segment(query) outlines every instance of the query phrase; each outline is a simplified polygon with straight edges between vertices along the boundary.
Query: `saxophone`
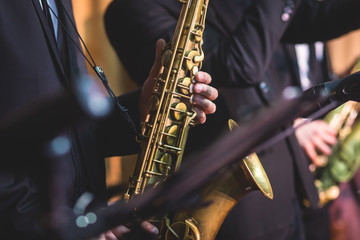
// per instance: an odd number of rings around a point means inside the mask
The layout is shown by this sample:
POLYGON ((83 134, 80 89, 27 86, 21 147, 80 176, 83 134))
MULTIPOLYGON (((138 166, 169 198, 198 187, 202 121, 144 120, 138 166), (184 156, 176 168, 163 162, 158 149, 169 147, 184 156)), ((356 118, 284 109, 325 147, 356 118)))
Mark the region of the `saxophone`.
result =
MULTIPOLYGON (((318 159, 322 166, 316 168, 314 165, 310 165, 310 169, 314 172, 316 178, 315 183, 319 193, 319 206, 321 207, 330 201, 334 200, 339 196, 340 192, 339 183, 350 181, 358 169, 360 165, 360 125, 358 117, 360 110, 360 103, 352 101, 349 101, 327 114, 324 119, 329 125, 333 129, 338 133, 338 143, 333 147, 331 156, 318 155, 318 159)), ((359 59, 352 71, 353 72, 360 70, 360 63, 359 59)))
POLYGON ((201 69, 201 65, 204 58, 204 54, 202 48, 202 36, 204 29, 208 0, 180 0, 183 5, 172 41, 166 45, 162 53, 161 62, 162 66, 159 74, 156 79, 146 118, 141 130, 142 140, 141 148, 133 175, 130 179, 128 188, 124 198, 128 200, 137 195, 143 193, 145 189, 151 186, 153 187, 164 181, 177 170, 180 166, 189 129, 196 115, 191 104, 192 93, 191 86, 194 82, 195 74, 201 69))
MULTIPOLYGON (((141 149, 135 167, 133 175, 130 177, 127 190, 124 196, 125 200, 129 201, 149 188, 153 188, 163 182, 179 168, 182 160, 185 144, 190 126, 194 124, 193 120, 196 114, 191 104, 192 94, 191 90, 195 75, 201 68, 204 55, 202 48, 206 14, 209 0, 178 0, 183 4, 172 41, 166 45, 161 58, 161 69, 156 79, 146 118, 142 125, 141 136, 141 149)), ((228 212, 245 193, 259 189, 270 198, 272 198, 271 186, 258 158, 248 157, 243 160, 229 175, 221 180, 222 184, 210 184, 201 194, 205 201, 211 201, 210 208, 200 209, 190 212, 177 212, 171 222, 168 216, 157 216, 148 220, 160 229, 159 239, 205 240, 214 238, 228 212), (225 202, 222 208, 212 209, 219 205, 221 197, 225 202), (231 185, 232 181, 236 184, 231 185)))

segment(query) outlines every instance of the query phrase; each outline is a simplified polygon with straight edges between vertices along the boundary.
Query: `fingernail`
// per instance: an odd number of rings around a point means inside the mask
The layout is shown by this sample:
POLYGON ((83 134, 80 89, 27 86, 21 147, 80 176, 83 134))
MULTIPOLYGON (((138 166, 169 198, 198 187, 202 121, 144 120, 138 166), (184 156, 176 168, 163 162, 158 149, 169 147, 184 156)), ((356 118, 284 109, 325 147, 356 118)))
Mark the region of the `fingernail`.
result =
POLYGON ((195 76, 196 76, 196 79, 201 79, 203 77, 203 73, 201 72, 197 72, 195 76))
POLYGON ((194 89, 194 84, 191 84, 189 90, 190 88, 190 93, 193 93, 194 89))
POLYGON ((200 84, 196 84, 195 87, 195 91, 197 92, 201 92, 203 90, 203 86, 200 84))
POLYGON ((154 226, 153 226, 151 231, 154 235, 158 235, 159 234, 159 230, 154 226))

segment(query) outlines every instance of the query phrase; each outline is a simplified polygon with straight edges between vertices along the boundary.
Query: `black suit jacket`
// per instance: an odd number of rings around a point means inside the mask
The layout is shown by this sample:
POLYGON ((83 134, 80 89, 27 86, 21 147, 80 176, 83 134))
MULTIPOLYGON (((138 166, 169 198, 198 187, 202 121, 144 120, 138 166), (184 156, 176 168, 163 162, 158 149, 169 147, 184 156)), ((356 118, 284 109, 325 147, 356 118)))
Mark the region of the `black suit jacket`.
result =
MULTIPOLYGON (((0 119, 5 119, 13 112, 20 112, 25 109, 30 111, 33 106, 41 104, 54 96, 61 96, 71 82, 76 80, 75 74, 87 73, 84 59, 66 34, 69 58, 67 63, 62 62, 56 45, 55 39, 47 23, 38 0, 15 0, 0 2, 0 69, 1 73, 0 82, 0 119)), ((99 122, 91 121, 75 125, 68 131, 76 143, 73 147, 73 154, 77 154, 79 159, 75 161, 71 154, 64 159, 68 167, 62 179, 69 186, 67 203, 70 207, 78 196, 85 191, 93 192, 97 202, 104 201, 106 197, 105 190, 105 179, 104 156, 121 155, 135 153, 138 147, 135 141, 135 137, 129 126, 117 110, 110 118, 99 122)), ((32 173, 27 173, 27 169, 21 169, 23 173, 1 172, 0 179, 0 237, 10 233, 24 235, 29 239, 33 236, 37 238, 33 233, 39 226, 36 218, 46 205, 41 201, 42 197, 39 191, 39 183, 28 175, 39 176, 44 166, 33 166, 40 172, 32 173)), ((65 17, 60 20, 67 26, 71 36, 80 47, 78 37, 70 21, 74 21, 71 0, 62 0, 63 7, 69 13, 70 18, 65 17)), ((137 119, 137 100, 139 91, 120 97, 120 102, 128 108, 131 115, 137 119)), ((38 150, 39 154, 27 155, 27 161, 32 162, 44 158, 44 153, 38 150)), ((6 161, 16 161, 16 152, 12 156, 0 154, 0 163, 6 161)), ((18 145, 16 151, 22 152, 26 151, 29 144, 18 145)), ((46 183, 50 179, 41 179, 41 183, 46 183)), ((36 138, 36 136, 23 136, 29 139, 36 138)), ((62 7, 58 6, 59 12, 63 11, 62 7)), ((41 150, 41 146, 35 146, 41 150)))
MULTIPOLYGON (((293 82, 294 76, 289 75, 289 70, 294 62, 289 62, 283 48, 278 46, 282 42, 295 42, 323 40, 338 36, 359 26, 353 20, 358 17, 355 9, 360 4, 356 1, 294 1, 290 21, 282 21, 281 17, 289 1, 280 0, 276 1, 220 1, 210 0, 204 35, 204 43, 203 47, 205 54, 203 69, 212 75, 214 85, 220 87, 221 96, 217 102, 217 112, 208 118, 207 123, 191 130, 186 149, 199 150, 221 135, 220 129, 226 128, 226 120, 231 117, 241 120, 251 119, 250 115, 262 107, 270 105, 273 100, 281 95, 282 90, 293 82), (335 20, 334 15, 342 17, 335 20)), ((286 231, 294 217, 296 201, 301 201, 306 197, 315 207, 317 203, 317 193, 313 183, 313 179, 307 167, 306 159, 294 136, 292 136, 259 154, 274 189, 274 201, 266 200, 257 192, 249 194, 238 204, 236 214, 227 225, 232 225, 230 233, 238 232, 237 237, 249 238, 269 236, 270 232, 276 234, 286 231)), ((181 5, 176 1, 152 0, 114 0, 108 9, 105 18, 107 33, 122 62, 133 79, 141 84, 151 65, 156 40, 161 37, 169 41, 174 31, 181 5), (124 38, 124 34, 130 37, 124 38)), ((234 239, 224 235, 222 239, 234 239)))

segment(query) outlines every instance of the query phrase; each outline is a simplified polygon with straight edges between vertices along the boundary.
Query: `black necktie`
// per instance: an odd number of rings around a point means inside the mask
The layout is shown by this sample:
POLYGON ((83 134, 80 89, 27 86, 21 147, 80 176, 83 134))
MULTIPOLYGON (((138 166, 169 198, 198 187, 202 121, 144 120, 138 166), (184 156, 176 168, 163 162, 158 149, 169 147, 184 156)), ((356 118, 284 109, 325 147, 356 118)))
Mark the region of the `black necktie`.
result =
POLYGON ((69 74, 69 62, 68 57, 69 51, 66 40, 67 38, 66 32, 64 31, 63 27, 67 27, 66 20, 67 19, 63 17, 63 12, 61 6, 59 9, 58 7, 58 12, 59 22, 57 36, 57 46, 60 56, 62 62, 64 66, 66 73, 69 74))
POLYGON ((54 25, 52 20, 51 13, 53 11, 49 5, 47 4, 47 0, 41 0, 43 5, 43 9, 46 20, 53 34, 57 47, 60 57, 65 73, 68 77, 70 76, 69 63, 69 55, 68 51, 69 51, 67 44, 67 37, 66 33, 63 28, 68 26, 67 25, 66 18, 63 13, 62 5, 55 0, 56 1, 54 1, 57 6, 57 13, 58 25, 56 37, 55 39, 55 32, 54 25))
POLYGON ((318 61, 316 56, 316 52, 315 45, 313 44, 309 44, 309 77, 311 81, 311 85, 314 86, 312 85, 320 84, 322 81, 323 80, 318 78, 322 77, 319 74, 320 63, 318 61))

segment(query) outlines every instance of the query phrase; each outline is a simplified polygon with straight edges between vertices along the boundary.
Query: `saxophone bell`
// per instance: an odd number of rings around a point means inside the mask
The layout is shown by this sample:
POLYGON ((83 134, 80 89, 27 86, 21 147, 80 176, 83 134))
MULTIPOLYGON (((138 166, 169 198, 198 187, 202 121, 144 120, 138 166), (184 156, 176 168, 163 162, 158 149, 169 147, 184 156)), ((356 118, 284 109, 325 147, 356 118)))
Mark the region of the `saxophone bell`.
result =
MULTIPOLYGON (((203 188, 199 194, 204 203, 208 203, 205 207, 187 210, 176 213, 174 220, 172 225, 167 227, 168 229, 165 235, 166 240, 180 239, 187 240, 214 240, 224 220, 233 207, 247 194, 253 191, 261 191, 264 196, 273 200, 273 193, 272 188, 266 173, 257 155, 253 153, 244 158, 240 161, 232 166, 228 169, 224 169, 223 173, 203 188)), ((228 121, 229 129, 232 130, 238 127, 237 123, 231 119, 228 121)))

